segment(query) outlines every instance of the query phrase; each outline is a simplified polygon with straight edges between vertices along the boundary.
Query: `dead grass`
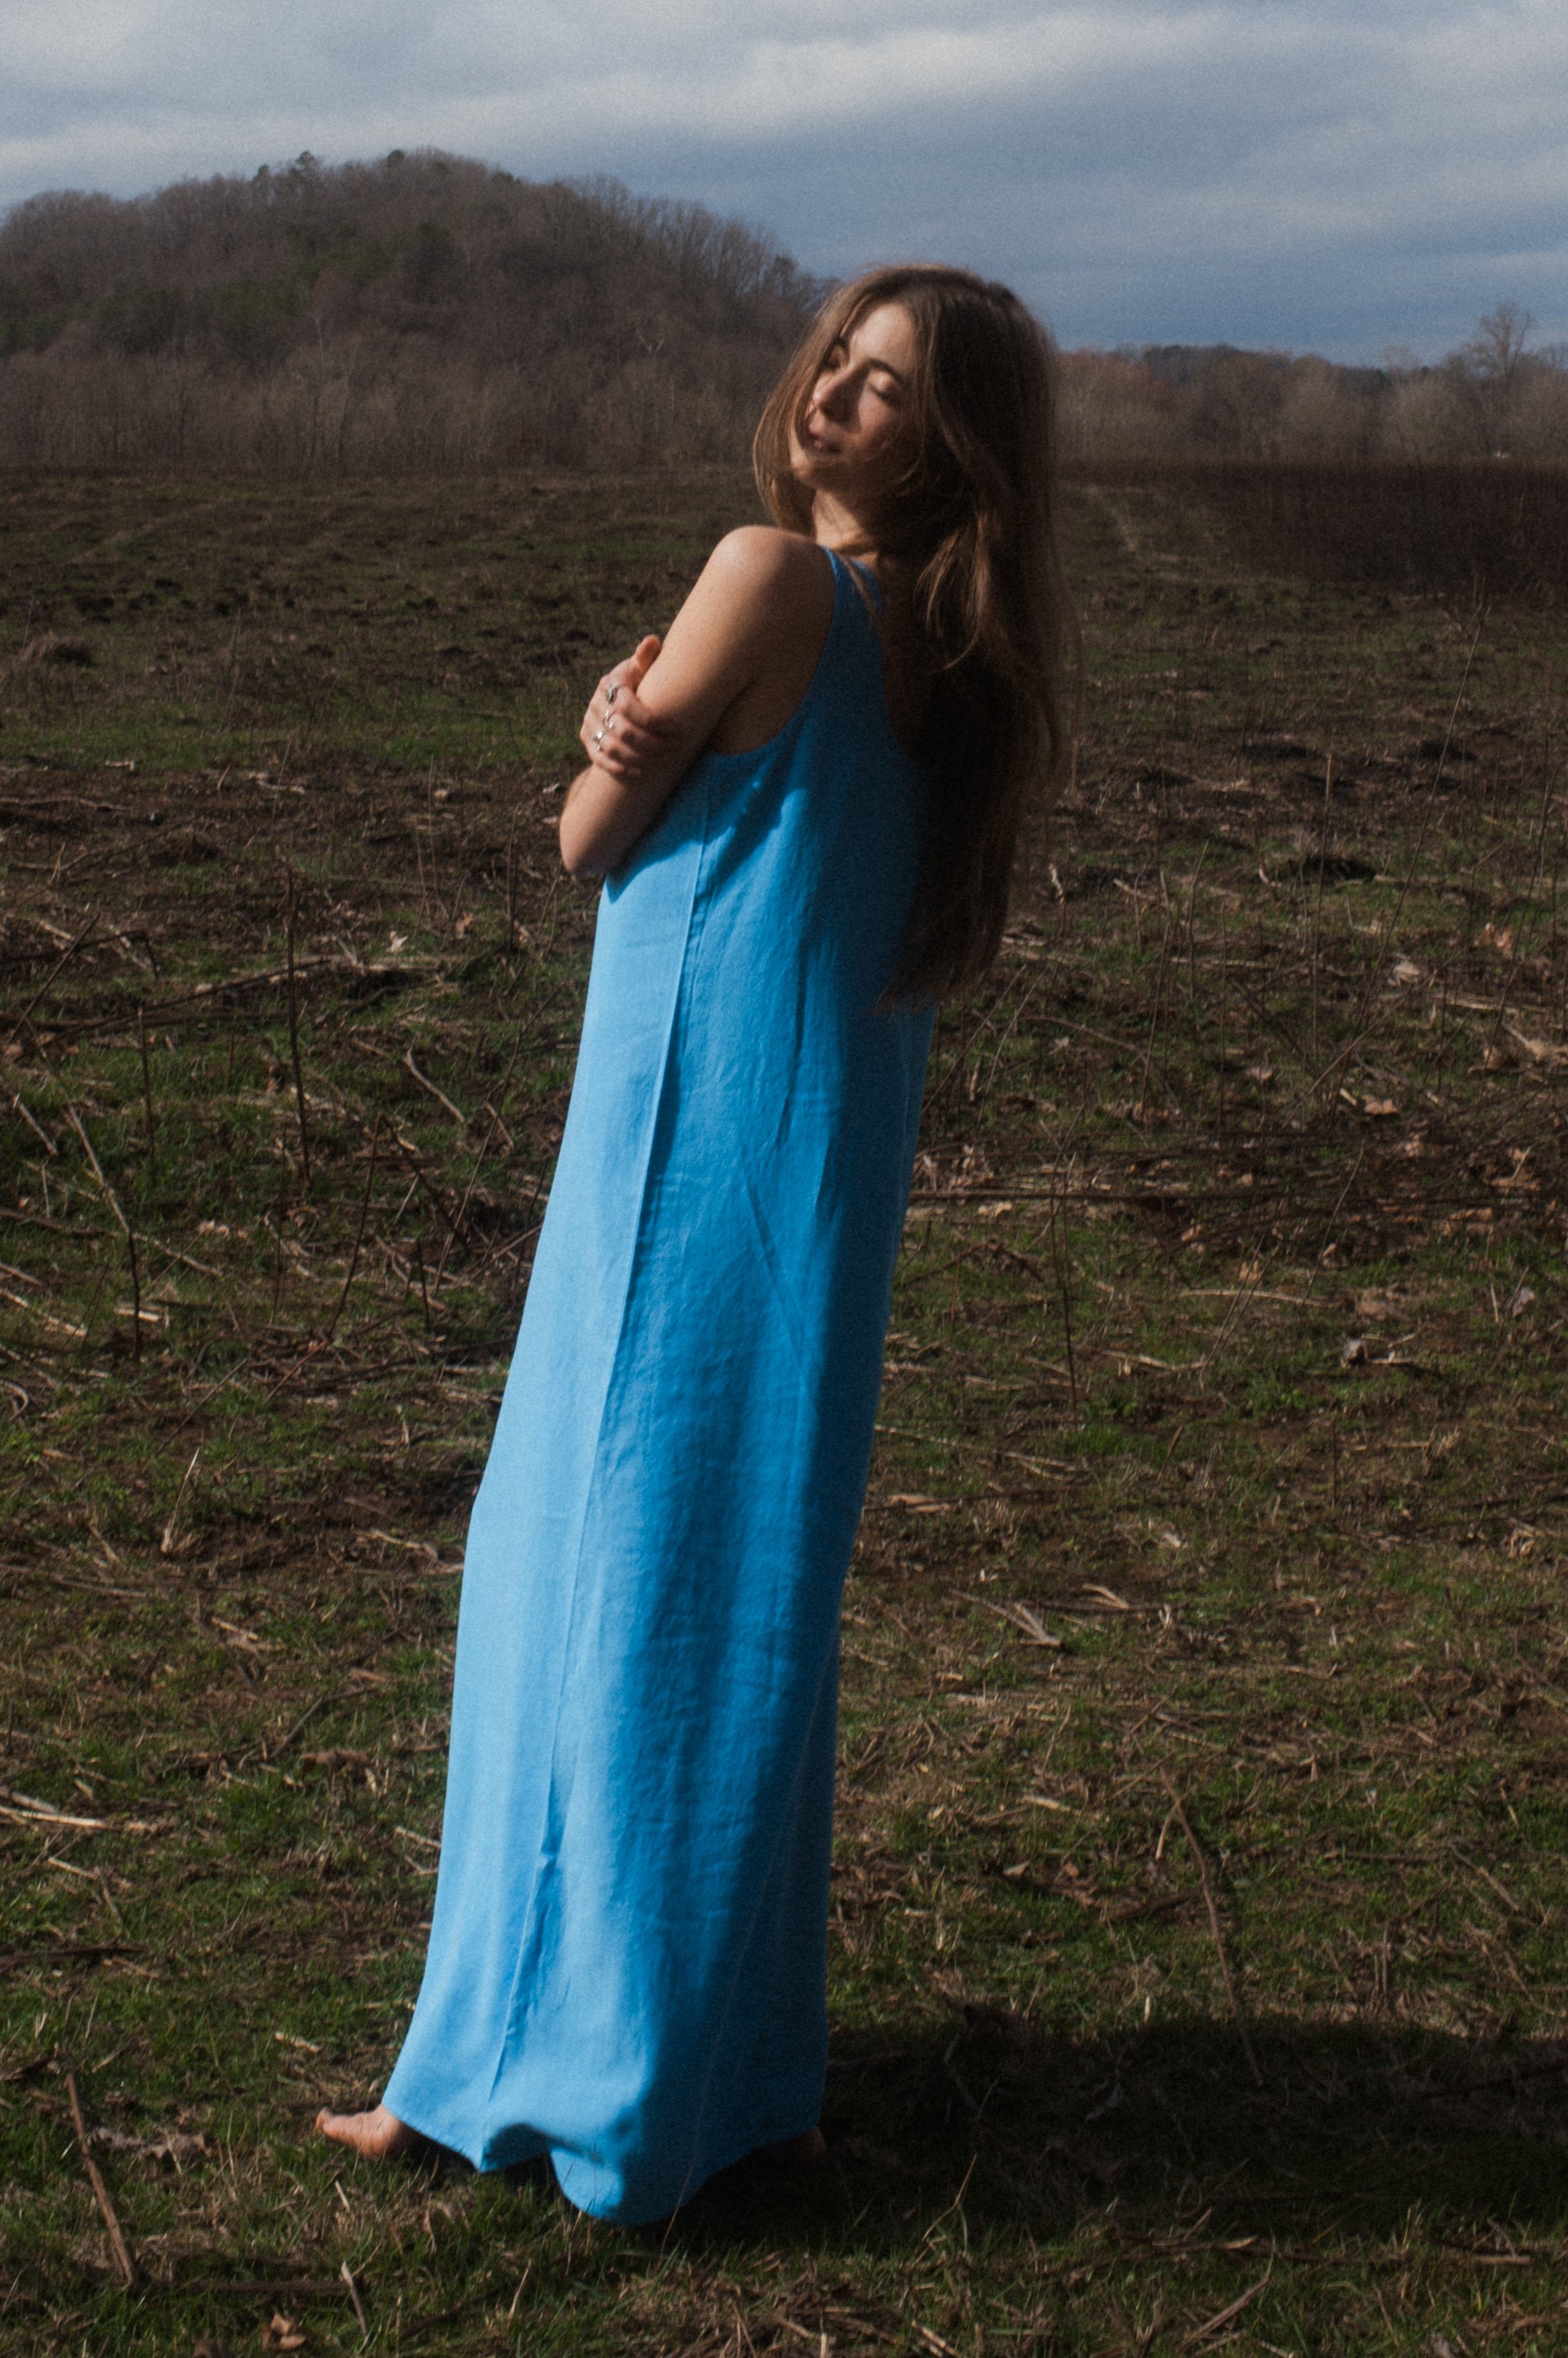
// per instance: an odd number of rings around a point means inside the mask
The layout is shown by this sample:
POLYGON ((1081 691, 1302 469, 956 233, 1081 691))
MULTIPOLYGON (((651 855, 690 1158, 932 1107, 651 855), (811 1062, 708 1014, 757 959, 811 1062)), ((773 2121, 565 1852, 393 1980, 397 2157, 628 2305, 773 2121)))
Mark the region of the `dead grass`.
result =
POLYGON ((4 627, 17 645, 64 617, 34 585, 80 568, 116 601, 86 666, 27 665, 0 688, 5 1172, 0 1199, 5 1883, 0 2347, 54 2353, 252 2348, 689 2352, 1552 2352, 1562 2348, 1568 1646, 1558 1582, 1564 1479, 1561 626, 1238 573, 1200 511, 1148 490, 1081 493, 1073 518, 1091 652, 1090 724, 1053 844, 1041 849, 992 985, 940 1023, 864 1530, 848 1595, 826 2171, 741 2169, 651 2235, 584 2223, 538 2178, 355 2170, 308 2136, 314 2107, 376 2089, 415 1989, 436 1849, 457 1561, 565 1109, 592 902, 552 871, 550 826, 569 708, 606 652, 673 601, 722 506, 715 486, 619 492, 613 542, 587 557, 564 501, 501 571, 490 721, 446 687, 489 492, 404 486, 337 495, 193 492, 122 483, 77 508, 27 486, 8 497, 4 627), (230 658, 236 612, 130 607, 141 578, 287 539, 338 556, 280 564, 276 596, 330 654, 287 656, 265 693, 230 658), (70 2116, 66 2071, 137 2280, 126 2290, 70 2116), (407 549, 436 607, 393 643, 407 549), (545 640, 555 597, 571 599, 582 641, 545 640))

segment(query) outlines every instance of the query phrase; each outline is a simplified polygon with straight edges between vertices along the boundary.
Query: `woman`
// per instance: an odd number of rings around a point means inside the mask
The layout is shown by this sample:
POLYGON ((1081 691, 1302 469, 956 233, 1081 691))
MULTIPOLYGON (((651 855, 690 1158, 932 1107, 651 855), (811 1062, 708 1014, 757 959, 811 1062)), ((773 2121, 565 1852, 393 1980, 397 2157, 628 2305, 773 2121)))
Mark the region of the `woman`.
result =
POLYGON ((997 948, 1024 800, 1054 770, 1060 736, 1046 340, 1014 297, 961 272, 926 267, 878 272, 835 294, 767 406, 756 439, 757 480, 776 521, 722 541, 663 644, 649 638, 595 690, 559 834, 568 869, 606 874, 575 1090, 519 1341, 466 1551, 440 1876, 422 1995, 382 2107, 319 2125, 365 2154, 397 2150, 416 2132, 495 2168, 548 2151, 567 2195, 592 2213, 634 2222, 665 2216, 715 2171, 756 2148, 819 2152, 839 1597, 866 1485, 895 1252, 908 1195, 934 997, 979 973, 997 948))

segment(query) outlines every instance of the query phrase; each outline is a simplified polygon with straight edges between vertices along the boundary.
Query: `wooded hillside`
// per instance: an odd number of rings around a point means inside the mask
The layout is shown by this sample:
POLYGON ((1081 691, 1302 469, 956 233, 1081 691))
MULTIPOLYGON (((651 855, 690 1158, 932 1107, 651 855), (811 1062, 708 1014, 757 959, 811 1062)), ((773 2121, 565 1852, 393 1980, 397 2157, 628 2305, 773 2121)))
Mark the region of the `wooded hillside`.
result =
MULTIPOLYGON (((438 152, 393 153, 378 162, 324 168, 307 153, 286 168, 175 185, 136 200, 59 192, 28 200, 0 223, 0 467, 103 467, 300 473, 514 466, 557 469, 739 461, 763 399, 823 289, 761 233, 694 205, 636 197, 615 181, 539 184, 438 152)), ((1197 459, 1325 460, 1568 460, 1568 352, 1530 349, 1530 317, 1503 302, 1467 343, 1435 366, 1394 358, 1379 369, 1220 345, 1067 352, 1062 357, 1062 450, 1081 466, 1197 459)))
POLYGON ((282 471, 520 464, 553 467, 736 459, 744 452, 759 406, 821 290, 762 236, 697 206, 635 198, 616 182, 537 184, 441 153, 393 153, 380 162, 324 168, 307 154, 287 168, 178 184, 132 200, 74 193, 41 195, 16 208, 0 228, 0 466, 164 466, 282 471))

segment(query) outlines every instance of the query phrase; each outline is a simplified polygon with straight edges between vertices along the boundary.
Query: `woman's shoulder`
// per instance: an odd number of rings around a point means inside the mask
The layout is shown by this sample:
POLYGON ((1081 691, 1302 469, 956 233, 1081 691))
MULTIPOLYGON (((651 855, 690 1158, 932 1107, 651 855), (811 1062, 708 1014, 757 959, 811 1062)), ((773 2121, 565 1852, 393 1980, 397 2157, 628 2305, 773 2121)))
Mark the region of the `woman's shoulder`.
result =
POLYGON ((707 740, 708 750, 724 754, 750 751, 777 734, 806 694, 833 625, 837 596, 836 571, 825 550, 803 535, 761 525, 739 527, 718 544, 675 625, 648 682, 654 689, 665 661, 677 655, 689 672, 705 679, 724 700, 707 740))
POLYGON ((717 544, 705 569, 722 584, 728 595, 747 603, 776 611, 781 602, 806 612, 824 613, 836 594, 834 570, 827 551, 803 535, 770 525, 748 525, 734 529, 717 544))

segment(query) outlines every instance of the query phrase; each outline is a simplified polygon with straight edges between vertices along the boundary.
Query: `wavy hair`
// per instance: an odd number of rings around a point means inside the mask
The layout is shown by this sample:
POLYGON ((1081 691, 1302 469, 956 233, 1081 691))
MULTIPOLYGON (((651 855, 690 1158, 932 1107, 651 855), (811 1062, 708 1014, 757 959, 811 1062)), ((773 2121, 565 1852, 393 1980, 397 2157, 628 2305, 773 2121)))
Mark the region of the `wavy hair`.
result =
POLYGON ((1050 808, 1068 735, 1064 711, 1065 644, 1076 631, 1061 572, 1054 529, 1054 357, 1046 331, 1009 288, 953 267, 914 265, 872 271, 832 292, 764 407, 752 447, 757 486, 775 522, 788 530, 811 531, 812 494, 790 471, 790 448, 828 355, 865 311, 897 302, 914 320, 919 360, 905 395, 914 427, 910 464, 871 525, 868 543, 904 577, 932 683, 922 753, 931 771, 928 818, 914 914, 896 990, 931 999, 959 990, 986 969, 1001 942, 1022 819, 1031 804, 1050 808))

